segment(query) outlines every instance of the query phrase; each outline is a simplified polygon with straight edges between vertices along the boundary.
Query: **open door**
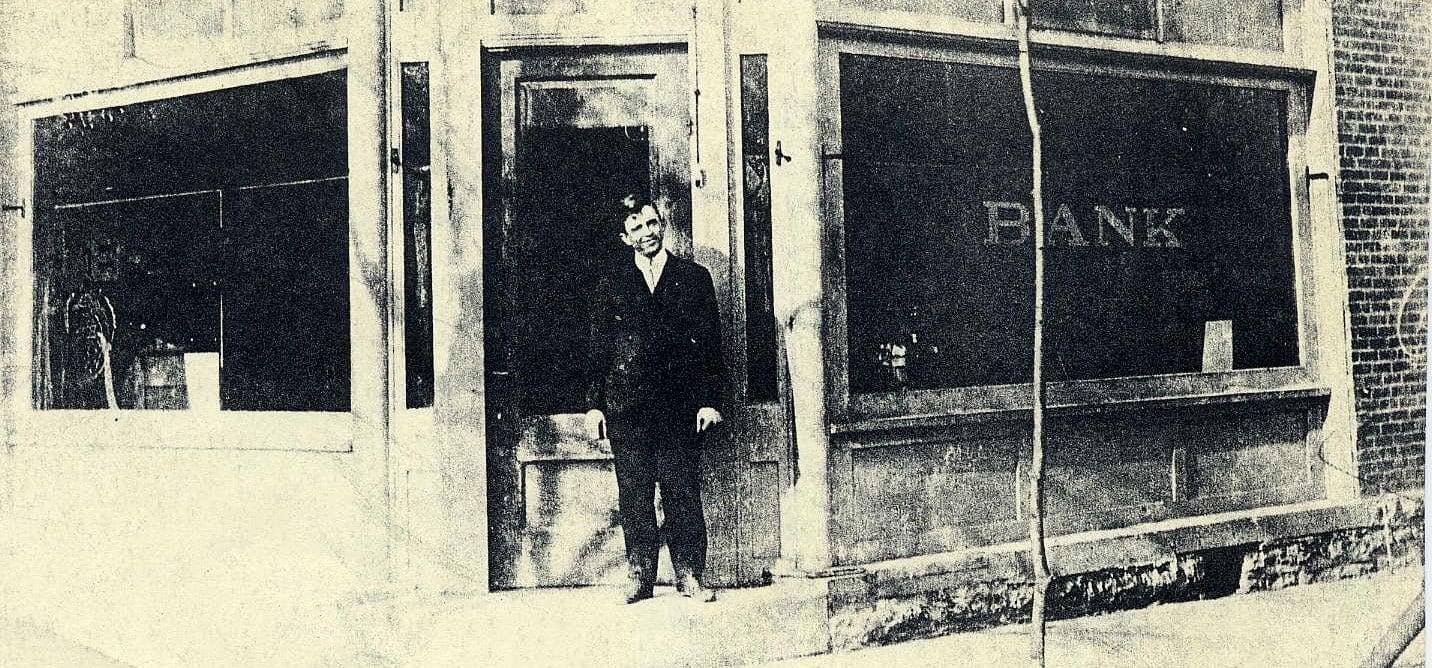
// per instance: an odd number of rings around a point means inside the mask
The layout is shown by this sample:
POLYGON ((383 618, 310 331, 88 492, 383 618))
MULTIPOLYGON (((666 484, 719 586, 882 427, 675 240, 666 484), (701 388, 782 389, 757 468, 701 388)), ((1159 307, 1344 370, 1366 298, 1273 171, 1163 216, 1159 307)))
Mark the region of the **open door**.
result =
POLYGON ((485 107, 487 217, 485 259, 489 500, 492 584, 497 588, 615 583, 623 581, 626 569, 609 443, 590 439, 584 434, 585 362, 589 292, 602 268, 631 260, 608 213, 612 200, 627 192, 649 192, 669 222, 667 245, 674 254, 691 255, 685 50, 667 48, 634 50, 539 50, 499 53, 488 59, 485 107))

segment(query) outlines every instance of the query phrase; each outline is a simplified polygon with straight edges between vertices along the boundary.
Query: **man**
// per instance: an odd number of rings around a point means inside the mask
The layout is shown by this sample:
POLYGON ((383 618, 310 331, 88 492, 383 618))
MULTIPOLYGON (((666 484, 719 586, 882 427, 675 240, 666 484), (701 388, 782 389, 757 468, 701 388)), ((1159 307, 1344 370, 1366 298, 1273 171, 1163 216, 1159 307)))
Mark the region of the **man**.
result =
POLYGON ((723 419, 717 409, 722 385, 719 318, 710 272, 692 261, 673 256, 663 247, 665 223, 648 200, 628 195, 617 209, 621 241, 634 250, 632 259, 613 268, 596 286, 591 319, 587 429, 597 439, 604 428, 612 446, 630 581, 624 600, 631 604, 652 597, 660 542, 654 507, 655 484, 660 483, 666 537, 680 594, 702 601, 712 601, 715 594, 701 584, 706 556, 706 528, 700 498, 700 454, 703 434, 723 419))

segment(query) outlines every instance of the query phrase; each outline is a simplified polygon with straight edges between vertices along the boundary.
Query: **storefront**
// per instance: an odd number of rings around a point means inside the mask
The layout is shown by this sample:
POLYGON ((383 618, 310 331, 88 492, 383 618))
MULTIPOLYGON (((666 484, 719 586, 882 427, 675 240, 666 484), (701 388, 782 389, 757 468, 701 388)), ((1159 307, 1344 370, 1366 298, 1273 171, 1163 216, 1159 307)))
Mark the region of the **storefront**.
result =
MULTIPOLYGON (((1214 66, 1162 63, 1138 68, 1133 60, 1070 51, 1043 59, 1033 82, 1043 118, 1049 245, 1046 364, 1055 416, 1051 513, 1055 532, 1108 528, 1171 517, 1309 500, 1324 495, 1319 436, 1328 393, 1311 369, 1320 352, 1311 338, 1313 294, 1296 280, 1295 250, 1309 235, 1302 165, 1307 90, 1301 77, 1216 76, 1214 66)), ((835 559, 855 563, 1017 540, 1023 532, 1021 460, 1027 459, 1032 297, 1028 139, 1013 56, 1007 53, 832 39, 821 44, 826 70, 840 72, 825 128, 827 197, 841 196, 837 258, 828 262, 827 347, 837 352, 831 387, 835 494, 835 559)))
MULTIPOLYGON (((467 590, 612 582, 623 570, 609 447, 580 431, 583 292, 601 264, 623 252, 596 212, 613 192, 650 192, 673 227, 673 248, 712 270, 723 316, 729 421, 706 450, 705 494, 711 534, 710 576, 720 586, 761 584, 780 574, 830 575, 888 560, 1010 544, 1023 538, 1029 430, 1032 269, 1030 142, 1017 75, 1011 9, 1000 2, 642 2, 369 2, 331 11, 328 41, 254 58, 37 93, 22 99, 22 166, 30 212, 15 232, 20 260, 8 303, 15 326, 11 441, 20 449, 198 448, 238 462, 257 450, 318 456, 264 461, 346 480, 356 538, 396 577, 467 590)), ((1356 495, 1326 464, 1352 467, 1351 412, 1344 273, 1332 195, 1312 176, 1334 165, 1324 9, 1315 3, 1073 2, 1035 1, 1034 93, 1044 127, 1045 210, 1049 219, 1048 377, 1051 382, 1051 532, 1069 534, 1356 495)), ((207 39, 245 42, 244 22, 222 12, 207 39)), ((303 508, 315 497, 277 482, 266 492, 303 508)), ((130 17, 130 59, 145 49, 144 16, 130 17)), ((200 462, 188 475, 220 476, 200 462)), ((23 454, 7 470, 26 476, 23 454)))

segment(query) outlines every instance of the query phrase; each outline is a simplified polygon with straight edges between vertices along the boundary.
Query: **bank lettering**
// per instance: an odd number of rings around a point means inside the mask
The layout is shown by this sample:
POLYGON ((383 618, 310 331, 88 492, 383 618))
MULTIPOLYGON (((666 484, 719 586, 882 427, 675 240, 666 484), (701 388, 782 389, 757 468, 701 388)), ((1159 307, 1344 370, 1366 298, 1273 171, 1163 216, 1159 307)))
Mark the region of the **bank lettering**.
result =
MULTIPOLYGON (((1051 246, 1080 247, 1112 247, 1181 248, 1185 245, 1176 230, 1176 224, 1187 211, 1182 208, 1152 208, 1124 207, 1119 211, 1104 205, 1092 206, 1092 216, 1085 212, 1086 220, 1093 219, 1093 233, 1086 236, 1086 228, 1081 228, 1074 209, 1069 204, 1060 203, 1046 226, 1047 243, 1051 246), (1141 243, 1136 233, 1136 228, 1142 228, 1141 243)), ((1021 202, 983 201, 987 216, 987 233, 984 240, 987 245, 1017 246, 1026 243, 1031 235, 1031 214, 1028 207, 1021 202)))

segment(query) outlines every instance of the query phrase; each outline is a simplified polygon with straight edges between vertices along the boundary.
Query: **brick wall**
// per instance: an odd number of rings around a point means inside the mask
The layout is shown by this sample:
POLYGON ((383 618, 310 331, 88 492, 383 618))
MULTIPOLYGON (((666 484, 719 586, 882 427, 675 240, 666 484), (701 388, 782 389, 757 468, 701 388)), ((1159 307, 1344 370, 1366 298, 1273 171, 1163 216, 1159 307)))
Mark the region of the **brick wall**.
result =
POLYGON ((1346 240, 1358 433, 1358 459, 1364 494, 1423 487, 1426 420, 1428 223, 1429 55, 1428 25, 1432 17, 1432 0, 1333 0, 1334 69, 1341 176, 1340 198, 1346 240))

